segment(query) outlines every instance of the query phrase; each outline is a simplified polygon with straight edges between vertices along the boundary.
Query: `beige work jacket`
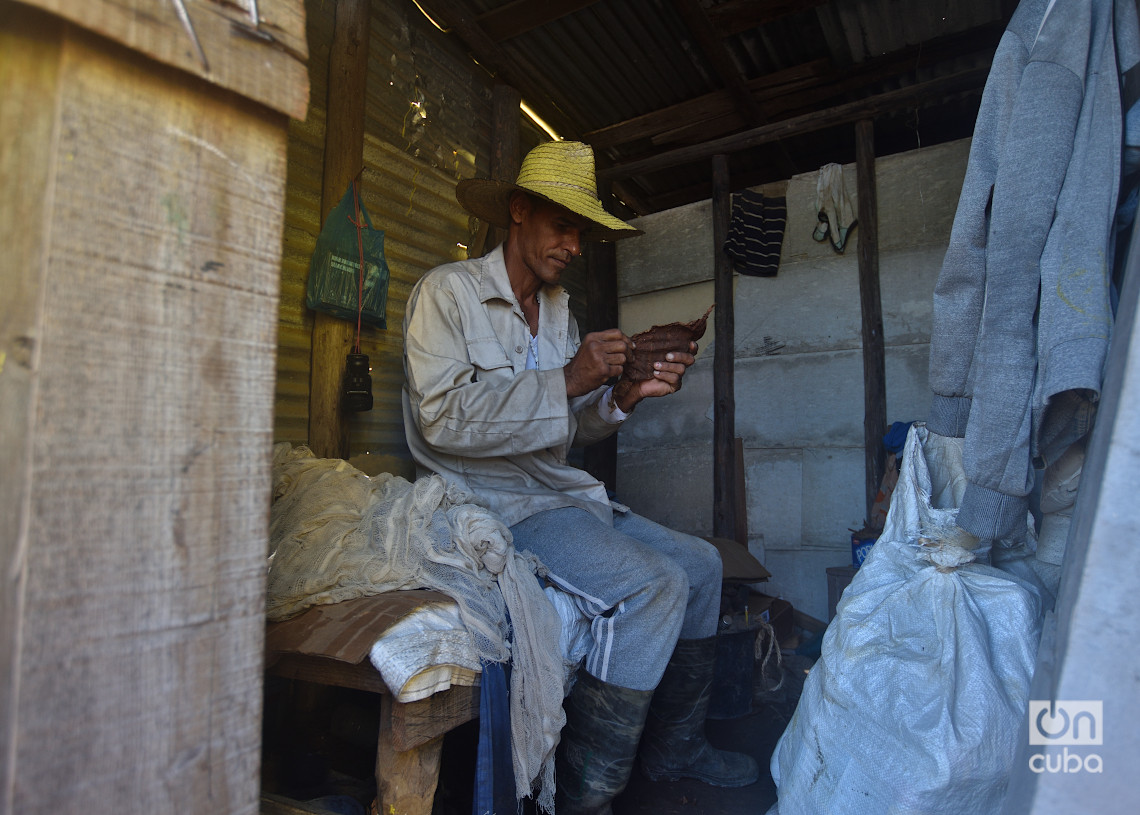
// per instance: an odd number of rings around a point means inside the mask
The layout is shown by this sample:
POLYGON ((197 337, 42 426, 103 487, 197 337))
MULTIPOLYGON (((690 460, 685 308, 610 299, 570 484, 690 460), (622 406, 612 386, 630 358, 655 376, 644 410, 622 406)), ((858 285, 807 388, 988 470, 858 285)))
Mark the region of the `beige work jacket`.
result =
POLYGON ((510 526, 542 510, 578 505, 612 524, 612 511, 604 484, 566 462, 571 444, 589 444, 611 435, 620 424, 603 420, 597 405, 606 388, 569 400, 562 370, 581 345, 577 325, 569 309, 568 294, 561 286, 545 286, 539 293, 538 369, 525 369, 530 330, 510 285, 501 246, 482 258, 450 263, 433 269, 416 285, 409 300, 404 323, 404 363, 406 379, 402 397, 405 431, 410 450, 421 470, 435 472, 486 500, 490 509, 510 526))

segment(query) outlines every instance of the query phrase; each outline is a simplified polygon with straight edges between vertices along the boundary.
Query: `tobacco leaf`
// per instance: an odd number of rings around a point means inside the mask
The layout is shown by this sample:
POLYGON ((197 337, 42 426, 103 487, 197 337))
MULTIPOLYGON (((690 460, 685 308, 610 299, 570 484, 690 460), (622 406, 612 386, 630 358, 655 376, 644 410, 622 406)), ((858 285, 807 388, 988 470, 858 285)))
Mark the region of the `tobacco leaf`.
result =
POLYGON ((621 378, 635 382, 653 378, 653 363, 664 360, 669 352, 689 352, 690 343, 698 340, 704 335, 707 325, 707 318, 715 306, 710 306, 703 316, 696 320, 686 323, 677 322, 652 327, 631 337, 635 345, 633 361, 626 364, 621 378))

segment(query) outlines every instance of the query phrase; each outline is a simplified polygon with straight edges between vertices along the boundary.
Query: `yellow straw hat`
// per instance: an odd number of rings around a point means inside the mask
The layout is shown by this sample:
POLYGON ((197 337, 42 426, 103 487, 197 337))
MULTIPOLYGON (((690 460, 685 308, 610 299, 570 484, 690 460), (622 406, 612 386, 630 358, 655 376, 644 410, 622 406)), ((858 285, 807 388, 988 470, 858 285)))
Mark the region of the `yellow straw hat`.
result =
POLYGON ((498 227, 508 228, 510 224, 509 200, 512 191, 521 190, 547 200, 591 221, 594 225, 583 231, 584 240, 615 240, 644 233, 606 212, 597 195, 594 156, 591 146, 579 142, 555 141, 539 144, 524 157, 516 183, 484 179, 470 179, 459 182, 456 189, 456 199, 471 214, 498 227))

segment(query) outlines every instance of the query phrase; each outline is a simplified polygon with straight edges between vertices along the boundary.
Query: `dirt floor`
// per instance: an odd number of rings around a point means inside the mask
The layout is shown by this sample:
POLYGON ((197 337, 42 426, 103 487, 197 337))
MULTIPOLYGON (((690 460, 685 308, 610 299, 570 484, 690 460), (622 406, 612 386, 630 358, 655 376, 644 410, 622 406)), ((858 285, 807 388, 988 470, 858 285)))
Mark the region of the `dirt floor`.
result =
POLYGON ((769 773, 770 760, 776 744, 795 709, 806 673, 813 662, 808 658, 791 655, 784 658, 785 679, 783 687, 774 692, 766 693, 757 674, 750 713, 734 718, 708 721, 707 731, 710 742, 718 748, 747 753, 760 765, 760 779, 753 785, 734 789, 721 789, 692 780, 669 782, 651 782, 636 770, 626 790, 613 804, 614 815, 763 815, 776 800, 776 789, 769 773))
MULTIPOLYGON (((374 739, 378 718, 374 696, 349 691, 329 693, 331 689, 301 688, 285 683, 267 685, 262 791, 295 802, 312 802, 299 811, 335 815, 366 815, 376 791, 371 776, 375 753, 374 739), (306 723, 280 711, 300 706, 315 711, 306 723), (316 693, 318 698, 298 699, 308 693, 316 693)), ((708 721, 709 740, 716 746, 753 755, 760 767, 760 780, 747 787, 724 790, 695 781, 651 782, 636 767, 626 791, 614 801, 613 815, 763 815, 776 800, 776 791, 768 770, 772 752, 794 710, 812 658, 785 653, 782 669, 785 684, 773 693, 764 691, 779 677, 774 670, 762 678, 758 666, 754 673, 751 704, 746 698, 735 702, 734 713, 746 710, 739 716, 708 721)), ((439 785, 432 815, 471 815, 478 725, 472 721, 445 736, 439 785)), ((535 807, 524 801, 523 815, 533 815, 535 807)))

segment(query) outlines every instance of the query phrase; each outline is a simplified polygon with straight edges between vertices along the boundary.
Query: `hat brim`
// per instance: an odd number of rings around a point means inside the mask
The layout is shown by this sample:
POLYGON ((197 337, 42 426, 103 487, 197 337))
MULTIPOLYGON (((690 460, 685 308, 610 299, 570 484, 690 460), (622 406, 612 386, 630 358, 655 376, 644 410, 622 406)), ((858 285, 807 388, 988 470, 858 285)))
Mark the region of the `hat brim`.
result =
POLYGON ((530 189, 508 182, 484 179, 469 179, 458 182, 455 193, 457 200, 469 213, 497 227, 508 229, 511 222, 509 204, 511 194, 517 190, 544 200, 566 209, 590 221, 590 226, 583 230, 582 239, 588 241, 613 241, 643 235, 643 231, 629 225, 608 213, 597 200, 576 201, 571 205, 530 189))

